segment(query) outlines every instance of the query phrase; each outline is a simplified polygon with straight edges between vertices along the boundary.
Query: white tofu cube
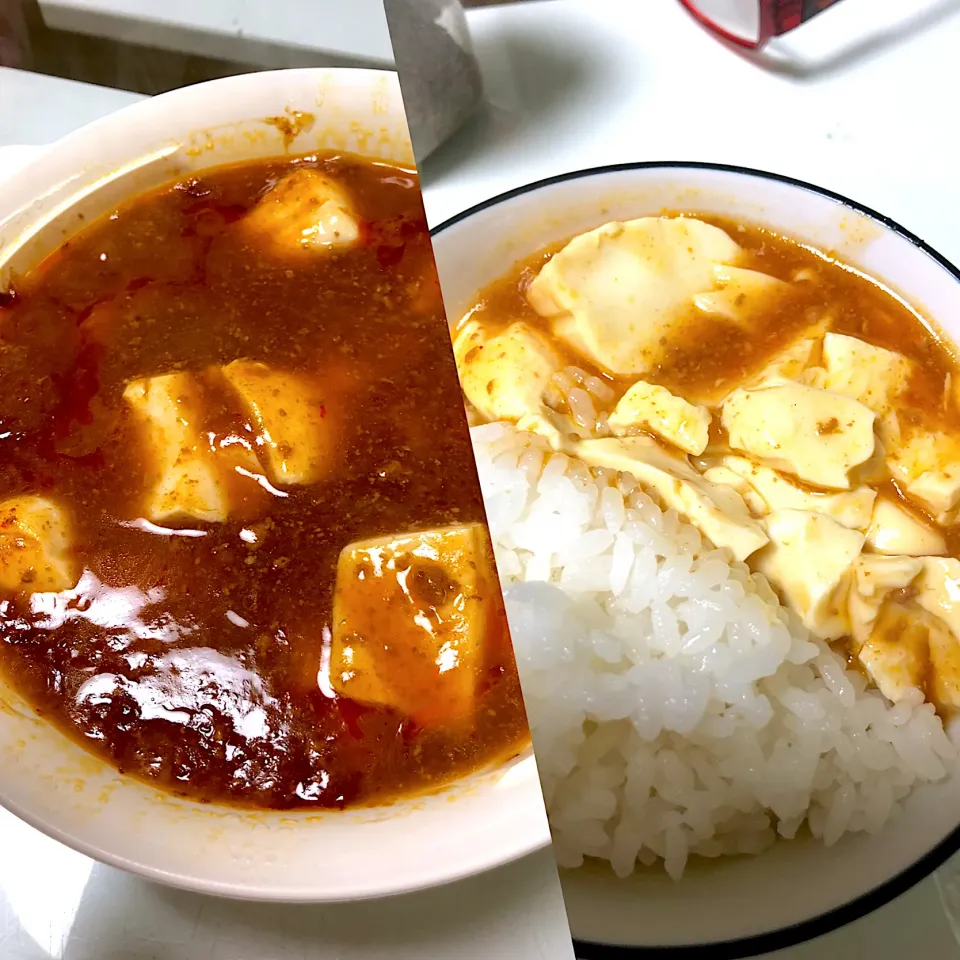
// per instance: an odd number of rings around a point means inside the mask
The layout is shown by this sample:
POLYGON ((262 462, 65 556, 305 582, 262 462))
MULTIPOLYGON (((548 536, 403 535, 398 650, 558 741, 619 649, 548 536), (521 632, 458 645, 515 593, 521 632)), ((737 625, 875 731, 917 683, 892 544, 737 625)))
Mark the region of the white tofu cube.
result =
POLYGON ((717 482, 727 482, 735 485, 746 498, 742 486, 747 486, 761 501, 763 509, 756 509, 756 500, 748 499, 752 510, 759 515, 786 509, 804 510, 824 514, 849 529, 865 531, 871 522, 876 494, 870 487, 860 487, 855 490, 831 493, 814 492, 797 483, 791 478, 771 468, 743 457, 730 455, 722 458, 720 466, 706 472, 705 478, 717 482), (736 483, 731 474, 741 482, 736 483))
POLYGON ((44 592, 59 592, 73 587, 77 581, 77 564, 70 555, 71 542, 67 519, 63 511, 50 500, 37 496, 22 496, 0 502, 0 587, 7 591, 44 592))
POLYGON ((887 603, 881 608, 872 632, 859 651, 858 658, 882 694, 895 703, 912 690, 919 689, 927 695, 930 677, 930 626, 918 620, 917 614, 907 606, 897 603, 887 603))
POLYGON ((238 225, 247 232, 282 253, 327 251, 350 246, 358 242, 360 234, 360 224, 345 190, 338 184, 317 170, 301 168, 285 177, 264 196, 238 225))
POLYGON ((864 541, 863 533, 848 529, 825 515, 801 510, 782 510, 771 514, 766 522, 771 544, 755 557, 755 566, 779 592, 784 602, 797 612, 809 630, 824 640, 834 640, 848 633, 850 629, 845 600, 864 541))
POLYGON ((271 482, 278 485, 294 485, 314 483, 324 478, 332 468, 334 435, 332 418, 328 418, 323 384, 304 375, 276 370, 261 362, 238 360, 222 368, 224 376, 240 400, 257 431, 257 444, 271 482))
POLYGON ((864 554, 856 560, 854 578, 848 598, 848 606, 852 637, 857 645, 862 645, 869 639, 880 610, 892 593, 907 588, 921 573, 924 565, 921 559, 909 557, 864 554))
POLYGON ((561 367, 560 360, 543 338, 527 324, 520 322, 514 323, 501 332, 492 333, 476 321, 469 321, 455 337, 454 352, 464 394, 479 413, 489 420, 511 420, 515 422, 526 416, 539 414, 544 407, 543 394, 553 376, 561 367))
POLYGON ((852 470, 873 460, 878 449, 874 427, 877 416, 867 407, 851 398, 792 382, 750 390, 738 389, 724 402, 722 409, 722 426, 727 430, 731 446, 811 484, 825 488, 850 490, 852 470))
POLYGON ((203 414, 203 405, 199 387, 192 374, 179 372, 135 381, 128 384, 123 395, 144 426, 144 438, 158 478, 147 496, 143 509, 148 520, 159 524, 195 521, 223 522, 228 516, 227 494, 211 455, 203 449, 199 432, 203 414))
POLYGON ((682 326, 707 314, 743 326, 763 308, 771 294, 788 288, 774 277, 737 266, 745 252, 724 230, 692 218, 648 217, 625 222, 611 222, 574 238, 545 264, 528 289, 528 300, 538 313, 551 319, 556 333, 602 368, 619 375, 643 375, 662 359, 664 342, 682 335, 682 326))
POLYGON ((686 453, 694 455, 701 455, 708 445, 711 416, 705 407, 692 404, 661 386, 642 381, 638 381, 630 387, 617 404, 608 421, 610 428, 615 435, 621 436, 638 429, 649 430, 686 453))
POLYGON ((885 497, 879 497, 876 501, 867 534, 867 543, 873 551, 881 554, 918 557, 943 555, 947 552, 945 540, 937 530, 919 519, 901 503, 885 497))
POLYGON ((391 708, 424 724, 468 721, 475 714, 477 685, 485 662, 485 637, 492 608, 502 603, 485 527, 475 523, 357 541, 344 549, 339 558, 333 617, 330 682, 339 695, 362 703, 391 708))
POLYGON ((823 342, 823 365, 826 371, 824 388, 859 401, 879 415, 883 415, 893 408, 899 395, 906 389, 913 371, 913 364, 901 354, 872 345, 855 337, 827 332, 823 342))
POLYGON ((890 453, 888 462, 891 473, 908 497, 926 509, 939 523, 947 525, 955 521, 954 513, 960 504, 960 444, 955 437, 944 433, 922 430, 912 434, 890 453))

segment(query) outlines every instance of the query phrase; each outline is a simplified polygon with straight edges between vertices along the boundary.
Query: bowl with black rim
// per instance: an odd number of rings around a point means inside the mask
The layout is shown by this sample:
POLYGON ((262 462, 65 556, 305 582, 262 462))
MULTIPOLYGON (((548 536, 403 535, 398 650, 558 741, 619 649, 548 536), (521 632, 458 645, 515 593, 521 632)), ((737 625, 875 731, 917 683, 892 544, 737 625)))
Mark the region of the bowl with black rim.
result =
MULTIPOLYGON (((760 855, 691 864, 681 881, 675 883, 659 868, 643 869, 625 881, 593 865, 561 873, 568 914, 580 960, 609 960, 634 956, 740 958, 782 949, 836 929, 879 908, 930 874, 960 848, 960 779, 953 770, 943 782, 915 789, 878 834, 849 833, 830 848, 812 839, 781 841, 760 855)), ((786 177, 749 169, 695 162, 641 162, 579 171, 524 186, 468 209, 433 230, 434 249, 449 318, 453 322, 476 301, 477 293, 534 252, 605 223, 674 211, 724 218, 762 227, 831 255, 880 282, 917 311, 949 348, 960 340, 960 271, 911 232, 881 214, 831 191, 786 177)), ((948 734, 957 743, 960 728, 948 722, 948 734)))

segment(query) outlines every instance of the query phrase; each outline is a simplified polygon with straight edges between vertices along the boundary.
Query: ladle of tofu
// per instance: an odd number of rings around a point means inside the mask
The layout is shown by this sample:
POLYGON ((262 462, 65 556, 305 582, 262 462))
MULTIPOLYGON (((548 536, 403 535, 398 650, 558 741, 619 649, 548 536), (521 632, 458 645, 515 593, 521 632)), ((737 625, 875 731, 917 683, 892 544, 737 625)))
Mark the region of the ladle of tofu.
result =
POLYGON ((464 524, 355 542, 344 549, 339 557, 333 619, 329 680, 336 693, 360 703, 388 707, 421 723, 468 723, 475 710, 477 687, 483 669, 489 605, 500 599, 486 529, 480 524, 464 524))
POLYGON ((684 340, 697 316, 744 329, 764 322, 764 307, 792 293, 792 284, 747 267, 743 249, 722 229, 693 219, 661 217, 607 224, 567 242, 522 289, 541 321, 518 317, 505 326, 490 319, 489 311, 471 312, 455 333, 455 351, 465 396, 480 419, 506 421, 549 438, 551 445, 595 468, 627 473, 698 527, 706 538, 764 575, 812 633, 824 640, 844 642, 882 692, 893 701, 918 687, 939 706, 960 708, 960 561, 950 557, 944 532, 960 515, 960 436, 947 429, 929 429, 903 412, 918 364, 899 352, 832 329, 830 315, 814 317, 791 338, 754 362, 734 385, 685 397, 658 380, 670 346, 684 340), (567 363, 569 356, 618 385, 618 396, 593 430, 571 429, 569 410, 551 400, 551 385, 567 363))

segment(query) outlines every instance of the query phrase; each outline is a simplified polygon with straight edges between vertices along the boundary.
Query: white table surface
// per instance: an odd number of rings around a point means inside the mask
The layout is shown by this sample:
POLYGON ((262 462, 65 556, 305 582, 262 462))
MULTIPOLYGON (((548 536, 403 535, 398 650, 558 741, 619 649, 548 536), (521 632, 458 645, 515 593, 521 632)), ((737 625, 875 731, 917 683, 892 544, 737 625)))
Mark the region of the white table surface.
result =
POLYGON ((87 123, 139 100, 141 96, 137 94, 30 73, 0 66, 0 146, 22 144, 46 144, 87 123))
MULTIPOLYGON (((546 176, 589 166, 634 160, 691 159, 736 163, 792 175, 837 190, 900 221, 955 262, 960 262, 960 179, 956 173, 960 135, 953 95, 960 80, 960 0, 848 0, 772 50, 763 69, 727 50, 697 29, 672 0, 531 0, 513 5, 477 9, 468 14, 490 102, 462 133, 430 158, 422 172, 428 217, 433 225, 485 198, 546 176)), ((238 907, 162 890, 85 861, 0 813, 0 957, 4 960, 147 960, 250 960, 471 957, 566 957, 550 857, 530 860, 449 890, 381 904, 323 910, 238 907)), ((950 922, 932 878, 884 909, 827 937, 771 956, 777 960, 842 960, 861 955, 874 960, 960 958, 950 922)), ((130 95, 0 70, 0 143, 43 143, 130 100, 130 95)), ((950 884, 960 875, 960 862, 954 860, 940 874, 950 884)))

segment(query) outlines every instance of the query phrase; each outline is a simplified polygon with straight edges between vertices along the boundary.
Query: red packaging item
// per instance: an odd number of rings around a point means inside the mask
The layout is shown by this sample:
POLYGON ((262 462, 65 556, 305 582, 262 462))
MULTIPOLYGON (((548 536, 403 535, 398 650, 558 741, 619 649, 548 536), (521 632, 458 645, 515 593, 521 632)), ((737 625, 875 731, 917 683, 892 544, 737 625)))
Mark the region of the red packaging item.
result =
POLYGON ((748 49, 758 49, 771 39, 789 32, 841 0, 753 0, 749 2, 733 0, 679 0, 695 19, 712 32, 726 40, 748 49))

